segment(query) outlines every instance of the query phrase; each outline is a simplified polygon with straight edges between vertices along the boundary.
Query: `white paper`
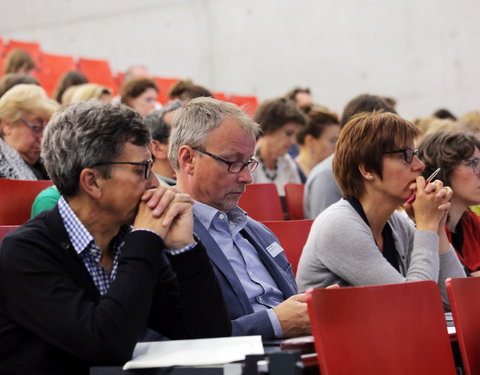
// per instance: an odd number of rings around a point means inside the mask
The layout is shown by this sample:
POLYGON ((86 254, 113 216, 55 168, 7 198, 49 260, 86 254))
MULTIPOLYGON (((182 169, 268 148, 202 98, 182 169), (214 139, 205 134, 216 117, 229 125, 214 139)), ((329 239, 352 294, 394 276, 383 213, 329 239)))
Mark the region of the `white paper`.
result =
POLYGON ((222 364, 234 361, 243 360, 247 354, 264 354, 261 336, 241 336, 237 337, 228 337, 208 339, 180 340, 138 343, 135 348, 132 359, 123 366, 123 370, 139 368, 166 367, 175 366, 191 366, 214 365, 222 364))

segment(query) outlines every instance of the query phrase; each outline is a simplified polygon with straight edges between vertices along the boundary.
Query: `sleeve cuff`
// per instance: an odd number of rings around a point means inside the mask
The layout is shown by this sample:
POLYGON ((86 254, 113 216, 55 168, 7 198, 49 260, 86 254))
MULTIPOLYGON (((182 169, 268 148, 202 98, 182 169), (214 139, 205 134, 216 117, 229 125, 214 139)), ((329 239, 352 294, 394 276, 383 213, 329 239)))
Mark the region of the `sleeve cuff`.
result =
MULTIPOLYGON (((175 256, 176 255, 182 254, 191 250, 197 245, 197 241, 193 243, 188 245, 184 247, 179 249, 173 250, 166 248, 165 249, 169 255, 175 256)), ((132 232, 139 231, 146 231, 152 233, 161 238, 156 232, 149 229, 143 228, 137 228, 133 230, 132 231, 132 232)))
POLYGON ((276 339, 284 338, 283 331, 279 322, 278 318, 273 309, 267 309, 267 313, 271 322, 275 337, 276 339))

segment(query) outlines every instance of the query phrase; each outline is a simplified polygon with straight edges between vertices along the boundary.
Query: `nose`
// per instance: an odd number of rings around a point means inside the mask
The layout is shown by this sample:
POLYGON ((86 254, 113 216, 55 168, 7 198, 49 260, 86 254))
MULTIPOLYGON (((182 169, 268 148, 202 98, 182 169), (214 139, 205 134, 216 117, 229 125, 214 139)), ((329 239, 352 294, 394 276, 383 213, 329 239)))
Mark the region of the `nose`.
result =
POLYGON ((415 170, 419 170, 421 173, 425 168, 425 166, 423 162, 415 155, 413 158, 412 163, 412 168, 415 170))
POLYGON ((153 172, 151 172, 149 177, 146 181, 146 190, 153 188, 155 188, 159 186, 159 182, 157 177, 156 176, 153 172))
POLYGON ((238 174, 238 175, 237 179, 239 183, 249 184, 252 183, 252 179, 250 169, 249 171, 248 167, 244 167, 238 174))

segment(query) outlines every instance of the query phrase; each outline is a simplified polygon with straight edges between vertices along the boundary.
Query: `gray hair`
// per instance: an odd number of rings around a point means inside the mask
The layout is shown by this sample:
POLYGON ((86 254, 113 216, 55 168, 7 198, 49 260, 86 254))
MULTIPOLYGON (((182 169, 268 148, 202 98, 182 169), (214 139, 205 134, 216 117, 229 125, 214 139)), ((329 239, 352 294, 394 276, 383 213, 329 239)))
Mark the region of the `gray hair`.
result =
POLYGON ((168 139, 170 135, 170 127, 165 120, 165 115, 178 109, 181 108, 182 104, 180 100, 176 100, 170 102, 164 107, 158 110, 156 110, 150 114, 144 117, 145 124, 150 128, 152 139, 156 140, 164 144, 168 144, 168 139))
MULTIPOLYGON (((93 99, 86 102, 75 103, 56 113, 47 126, 43 137, 41 154, 48 174, 62 195, 72 197, 78 190, 80 172, 85 168, 90 168, 99 163, 113 161, 123 153, 125 142, 130 142, 137 146, 146 146, 150 140, 150 134, 142 119, 135 111, 124 105, 115 106, 93 99)), ((111 172, 111 165, 98 167, 104 177, 109 177, 111 172)))
POLYGON ((192 100, 179 110, 175 118, 172 132, 170 138, 169 159, 175 170, 179 170, 178 153, 181 146, 188 145, 194 148, 202 146, 205 142, 210 132, 219 127, 227 118, 235 120, 247 133, 257 136, 260 131, 260 126, 239 107, 234 104, 206 97, 201 97, 192 100))

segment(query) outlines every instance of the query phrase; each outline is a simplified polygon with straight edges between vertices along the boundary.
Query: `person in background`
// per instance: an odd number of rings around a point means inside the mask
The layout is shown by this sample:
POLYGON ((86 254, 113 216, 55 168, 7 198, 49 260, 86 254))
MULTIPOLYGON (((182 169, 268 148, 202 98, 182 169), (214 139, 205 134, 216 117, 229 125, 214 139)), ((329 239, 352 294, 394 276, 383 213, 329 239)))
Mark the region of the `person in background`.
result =
POLYGON ((63 104, 69 104, 81 101, 87 101, 91 99, 97 99, 106 103, 110 103, 112 99, 112 91, 106 87, 98 84, 90 83, 83 84, 74 86, 75 89, 67 102, 67 99, 63 104))
POLYGON ((285 196, 284 183, 302 183, 297 165, 288 152, 291 146, 296 143, 296 137, 299 131, 307 125, 307 118, 299 108, 291 101, 284 98, 280 98, 265 101, 258 107, 254 117, 255 121, 261 125, 262 132, 258 140, 255 155, 259 162, 259 167, 252 173, 253 183, 274 183, 280 196, 285 196))
POLYGON ((187 79, 178 81, 171 87, 168 93, 169 100, 179 100, 183 102, 187 102, 195 98, 200 97, 213 97, 213 94, 206 88, 202 86, 193 83, 193 81, 187 79))
POLYGON ((134 65, 129 66, 125 72, 123 81, 126 82, 134 78, 153 78, 153 77, 149 70, 145 65, 136 64, 134 65))
POLYGON ((339 122, 335 116, 318 108, 314 107, 307 113, 308 119, 307 126, 301 129, 297 135, 297 142, 299 146, 299 154, 295 160, 299 166, 301 171, 300 175, 303 183, 305 183, 307 178, 314 166, 329 156, 334 153, 335 147, 340 130, 339 122))
POLYGON ((238 202, 247 184, 252 182, 251 172, 255 170, 258 162, 253 158, 256 138, 260 127, 236 105, 210 98, 195 98, 178 111, 170 139, 169 157, 177 173, 177 190, 190 194, 194 200, 194 232, 205 246, 222 289, 232 323, 232 335, 260 335, 265 339, 289 337, 311 334, 305 295, 298 295, 292 269, 277 239, 269 229, 252 219, 238 207, 238 202))
MULTIPOLYGON (((332 165, 334 155, 331 155, 314 167, 307 179, 304 196, 304 214, 306 219, 313 219, 324 210, 342 197, 340 189, 333 174, 332 165)), ((361 94, 349 101, 344 108, 340 124, 341 128, 355 115, 364 112, 372 112, 378 110, 382 110, 393 113, 397 113, 379 96, 365 94, 361 94)))
POLYGON ((66 103, 63 101, 71 102, 67 96, 67 98, 63 98, 64 93, 71 87, 83 84, 88 83, 88 79, 84 74, 79 71, 73 70, 75 71, 69 71, 63 74, 58 83, 52 98, 62 105, 66 103))
POLYGON ((428 183, 421 175, 425 165, 418 159, 414 144, 419 132, 415 125, 395 114, 386 112, 362 113, 352 118, 345 126, 340 134, 333 162, 333 170, 344 198, 330 206, 315 219, 299 262, 297 276, 298 290, 303 291, 313 287, 324 287, 334 284, 342 286, 359 286, 389 284, 425 280, 433 280, 439 284, 444 302, 448 304, 445 286, 445 279, 465 276, 462 266, 449 242, 445 229, 452 191, 439 180, 428 183), (412 215, 416 225, 408 218, 396 210, 404 202, 406 211, 412 215), (414 192, 417 198, 411 203, 405 203, 414 192))
POLYGON ((448 119, 453 121, 457 121, 457 119, 455 115, 449 110, 445 108, 440 108, 434 112, 432 116, 441 119, 448 119))
POLYGON ((161 109, 157 110, 146 116, 144 120, 146 124, 150 129, 152 137, 149 147, 152 154, 153 161, 152 170, 159 180, 160 184, 167 186, 172 186, 176 184, 175 176, 175 172, 168 158, 169 140, 171 130, 176 112, 181 106, 181 102, 177 100, 171 102, 161 109))
POLYGON ((49 179, 47 174, 40 160, 40 147, 45 127, 52 114, 60 106, 55 101, 48 98, 45 92, 41 87, 31 84, 18 84, 5 93, 0 99, 0 178, 23 180, 49 179))
POLYGON ((0 98, 4 94, 10 89, 14 86, 20 84, 33 84, 39 86, 40 84, 36 78, 32 76, 20 73, 11 73, 4 76, 0 79, 0 98))
POLYGON ((124 83, 120 90, 121 99, 121 103, 127 105, 135 110, 143 117, 153 112, 156 108, 156 101, 158 93, 158 88, 154 80, 150 78, 140 77, 142 78, 134 78, 124 83))
POLYGON ((480 111, 473 111, 463 114, 459 120, 465 128, 474 134, 478 137, 480 136, 480 111))
POLYGON ((314 105, 310 88, 295 87, 295 88, 288 92, 285 96, 285 98, 294 102, 296 106, 307 114, 314 105))
POLYGON ((459 258, 471 276, 480 276, 480 217, 470 210, 469 206, 480 204, 480 140, 471 133, 447 132, 437 132, 426 136, 418 146, 420 158, 425 165, 424 176, 429 175, 438 168, 442 168, 437 176, 454 190, 446 224, 448 238, 455 249, 459 258))
POLYGON ((170 339, 182 339, 230 336, 231 327, 221 291, 204 247, 193 239, 192 198, 160 186, 151 172, 151 157, 148 148, 150 134, 138 113, 125 106, 115 106, 97 101, 75 103, 63 109, 48 124, 42 147, 42 156, 49 174, 62 195, 56 207, 39 215, 5 237, 1 245, 0 274, 0 374, 55 374, 87 375, 91 366, 119 366, 131 359, 134 347, 148 327, 170 339))
POLYGON ((4 63, 3 73, 6 74, 15 73, 19 73, 23 74, 30 75, 32 71, 36 68, 36 64, 31 56, 27 51, 20 49, 13 49, 6 57, 4 63))

